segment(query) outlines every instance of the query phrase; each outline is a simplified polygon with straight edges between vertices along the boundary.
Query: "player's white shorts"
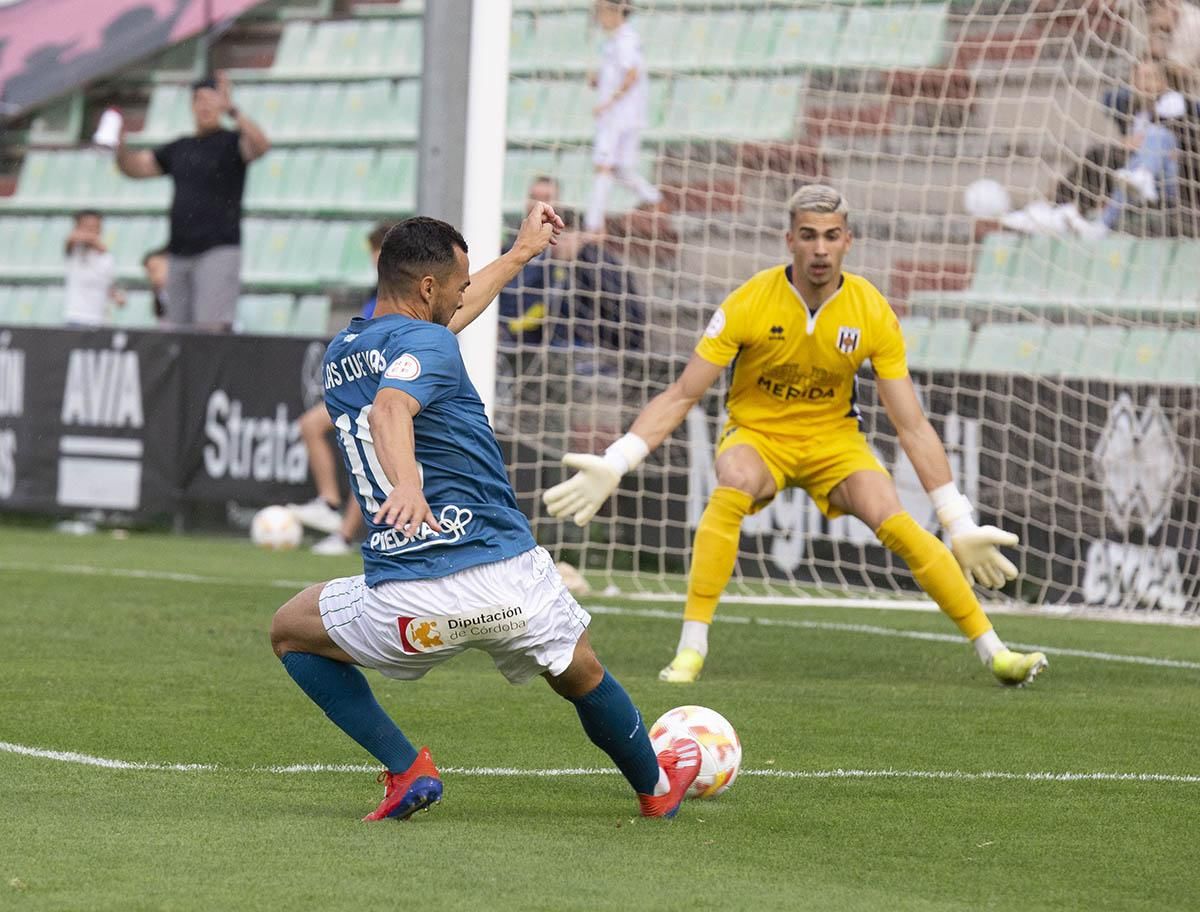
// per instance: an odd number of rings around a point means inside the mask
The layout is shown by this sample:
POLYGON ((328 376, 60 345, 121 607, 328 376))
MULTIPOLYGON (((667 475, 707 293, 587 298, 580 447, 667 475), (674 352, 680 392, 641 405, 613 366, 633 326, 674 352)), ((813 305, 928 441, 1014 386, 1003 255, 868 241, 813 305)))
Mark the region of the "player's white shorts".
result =
POLYGON ((610 123, 602 122, 597 125, 594 141, 593 156, 593 165, 628 171, 637 171, 640 148, 640 128, 628 126, 620 122, 610 123))
POLYGON ((489 652, 498 670, 512 683, 520 684, 545 671, 558 676, 570 665, 576 644, 592 619, 567 590, 549 554, 541 546, 512 558, 478 566, 438 579, 384 582, 369 589, 363 575, 336 579, 326 584, 318 600, 322 621, 332 640, 359 665, 377 670, 388 677, 412 680, 470 647, 489 652))

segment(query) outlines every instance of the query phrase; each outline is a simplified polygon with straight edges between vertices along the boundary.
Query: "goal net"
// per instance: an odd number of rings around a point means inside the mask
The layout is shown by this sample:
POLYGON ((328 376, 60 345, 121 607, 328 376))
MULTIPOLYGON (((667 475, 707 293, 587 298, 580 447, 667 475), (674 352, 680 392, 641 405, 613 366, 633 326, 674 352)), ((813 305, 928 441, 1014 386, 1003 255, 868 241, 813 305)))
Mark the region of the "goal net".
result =
MULTIPOLYGON (((504 299, 496 424, 539 541, 581 568, 595 588, 678 593, 697 521, 715 482, 713 448, 724 419, 722 380, 585 530, 547 516, 538 494, 564 477, 559 458, 567 451, 601 452, 682 369, 710 316, 726 295, 758 270, 785 262, 786 200, 805 182, 831 183, 848 199, 856 241, 845 267, 872 280, 901 316, 913 380, 978 516, 1021 535, 1011 553, 1022 575, 1004 594, 1020 601, 1195 617, 1200 609, 1200 240, 1198 85, 1188 85, 1186 30, 1200 15, 1187 1, 1147 7, 1131 0, 1009 0, 794 2, 738 0, 640 0, 632 17, 649 75, 647 117, 635 168, 663 197, 656 206, 640 202, 637 189, 617 182, 607 197, 602 244, 575 241, 525 273, 504 299)), ((554 178, 553 198, 583 219, 593 192, 594 73, 604 37, 585 0, 514 0, 504 209, 514 224, 537 177, 554 178)), ((744 523, 733 593, 914 595, 911 576, 857 519, 826 520, 801 490, 787 490, 744 523)), ((937 532, 937 521, 864 373, 860 387, 864 429, 916 521, 937 532)))

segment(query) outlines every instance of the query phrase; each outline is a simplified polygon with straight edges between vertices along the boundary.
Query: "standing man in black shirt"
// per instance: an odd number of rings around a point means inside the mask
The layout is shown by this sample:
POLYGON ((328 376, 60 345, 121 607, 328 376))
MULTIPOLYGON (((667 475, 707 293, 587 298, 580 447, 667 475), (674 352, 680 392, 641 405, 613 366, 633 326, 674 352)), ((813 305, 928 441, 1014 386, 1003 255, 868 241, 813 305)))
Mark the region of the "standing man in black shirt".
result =
POLYGON ((227 330, 232 326, 240 286, 242 201, 247 165, 267 152, 271 145, 261 128, 232 105, 230 81, 223 74, 193 83, 192 108, 196 132, 153 150, 130 150, 122 136, 116 159, 120 172, 133 179, 171 175, 176 188, 170 214, 169 262, 166 323, 227 330), (234 119, 237 130, 225 130, 220 123, 224 114, 234 119))

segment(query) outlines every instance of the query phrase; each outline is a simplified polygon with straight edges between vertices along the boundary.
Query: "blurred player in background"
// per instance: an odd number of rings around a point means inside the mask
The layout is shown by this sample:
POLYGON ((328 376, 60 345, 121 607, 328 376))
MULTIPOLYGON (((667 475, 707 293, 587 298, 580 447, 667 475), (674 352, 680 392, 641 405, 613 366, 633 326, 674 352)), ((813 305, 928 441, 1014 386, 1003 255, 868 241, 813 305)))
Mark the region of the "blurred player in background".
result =
POLYGON ((996 589, 1017 574, 997 546, 1017 544, 1017 537, 992 526, 976 526, 969 501, 955 488, 944 448, 924 414, 907 369, 903 337, 896 317, 885 299, 866 279, 840 269, 852 242, 846 202, 834 188, 810 184, 790 199, 787 243, 793 262, 762 271, 732 293, 715 313, 681 377, 645 407, 628 433, 600 456, 569 453, 562 462, 579 472, 543 495, 551 514, 585 526, 626 474, 667 438, 730 363, 734 363, 726 404, 728 420, 717 447, 717 484, 695 533, 682 632, 675 659, 660 674, 660 680, 685 684, 697 680, 707 653, 709 628, 719 599, 735 568, 742 518, 763 509, 784 487, 803 487, 829 519, 849 513, 870 526, 883 545, 905 561, 917 581, 974 645, 979 658, 1002 684, 1026 684, 1048 664, 1042 653, 1022 654, 1008 650, 995 633, 971 587, 972 581, 996 589), (952 552, 902 509, 893 481, 862 435, 855 399, 856 372, 868 357, 875 373, 879 399, 950 537, 952 552))
POLYGON ((595 177, 585 217, 585 228, 590 232, 601 232, 604 227, 607 202, 614 178, 632 187, 643 203, 656 204, 661 201, 661 193, 638 173, 641 131, 647 126, 648 84, 639 35, 628 20, 633 6, 628 0, 596 0, 596 19, 607 36, 602 48, 600 68, 588 78, 596 92, 597 102, 593 109, 595 128, 593 155, 595 177))
POLYGON ((262 129, 233 105, 231 83, 224 74, 193 83, 192 110, 196 132, 153 150, 130 150, 122 133, 116 155, 117 168, 130 178, 150 178, 170 174, 175 185, 170 215, 169 263, 166 323, 227 331, 232 327, 240 288, 242 204, 247 165, 267 153, 271 145, 262 129), (222 118, 228 116, 235 124, 236 130, 223 129, 222 118))
POLYGON ((512 250, 471 277, 465 240, 452 226, 431 218, 407 219, 387 233, 379 259, 379 300, 374 319, 357 318, 331 342, 325 358, 325 397, 369 532, 363 551, 365 574, 308 587, 277 611, 271 628, 272 645, 291 677, 331 720, 384 765, 385 798, 367 819, 406 818, 440 800, 443 787, 427 747, 418 751, 378 704, 358 666, 374 668, 389 677, 412 680, 468 648, 485 650, 510 683, 522 683, 540 673, 556 692, 574 704, 586 733, 613 761, 634 788, 644 816, 673 816, 699 769, 700 745, 684 737, 656 756, 641 717, 623 688, 600 664, 586 636, 590 617, 567 591, 546 551, 537 547, 508 480, 500 450, 462 360, 455 334, 469 324, 531 257, 541 253, 563 226, 552 208, 539 203, 527 217, 512 250))
MULTIPOLYGON (((301 435, 304 442, 317 496, 304 504, 287 504, 288 508, 304 526, 326 533, 326 537, 312 547, 313 554, 332 556, 351 553, 353 542, 361 532, 362 522, 358 505, 351 499, 343 511, 341 493, 336 470, 336 454, 328 436, 335 429, 324 401, 308 409, 299 419, 301 435)), ((383 239, 395 222, 381 221, 375 225, 367 237, 373 268, 377 266, 383 239)), ((365 319, 373 318, 379 288, 375 288, 359 313, 365 319)))

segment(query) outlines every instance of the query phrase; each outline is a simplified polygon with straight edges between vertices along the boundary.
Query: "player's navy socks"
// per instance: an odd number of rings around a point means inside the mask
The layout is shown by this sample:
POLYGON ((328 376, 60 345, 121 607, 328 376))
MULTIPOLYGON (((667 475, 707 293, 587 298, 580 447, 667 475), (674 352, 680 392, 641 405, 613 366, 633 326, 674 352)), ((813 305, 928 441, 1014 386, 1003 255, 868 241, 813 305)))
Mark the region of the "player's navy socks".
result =
POLYGON ((593 743, 610 756, 620 771, 639 794, 652 795, 659 780, 659 765, 640 714, 624 689, 606 670, 600 684, 592 691, 580 698, 572 698, 584 729, 593 743))
POLYGON ((401 772, 407 769, 417 757, 417 750, 377 702, 364 675, 357 667, 318 655, 300 652, 288 652, 281 660, 288 673, 300 687, 326 714, 336 725, 377 759, 391 772, 401 772))

